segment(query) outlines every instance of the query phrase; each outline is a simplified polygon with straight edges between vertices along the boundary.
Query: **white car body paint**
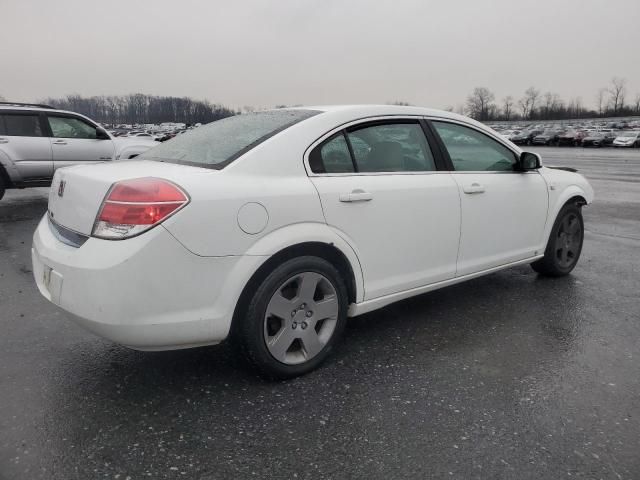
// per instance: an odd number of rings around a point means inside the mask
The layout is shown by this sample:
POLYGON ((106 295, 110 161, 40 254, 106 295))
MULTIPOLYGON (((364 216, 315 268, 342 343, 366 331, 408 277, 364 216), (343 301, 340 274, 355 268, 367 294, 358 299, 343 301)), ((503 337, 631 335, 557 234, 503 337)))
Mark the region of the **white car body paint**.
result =
POLYGON ((421 293, 540 258, 556 216, 564 203, 576 195, 591 203, 594 191, 580 174, 545 167, 533 172, 403 172, 360 174, 313 174, 308 167, 308 153, 314 146, 344 126, 374 119, 418 118, 448 120, 478 129, 519 155, 520 149, 483 125, 460 115, 415 107, 385 106, 316 107, 323 112, 292 126, 245 153, 220 171, 146 160, 137 160, 70 167, 55 173, 49 200, 49 214, 56 223, 89 239, 79 248, 66 245, 53 233, 48 216, 40 222, 33 240, 34 277, 42 294, 94 332, 129 347, 145 350, 160 350, 218 343, 227 337, 238 300, 252 275, 273 256, 286 248, 309 242, 331 245, 345 257, 354 273, 355 299, 348 310, 352 317, 421 293), (117 181, 153 176, 173 182, 188 194, 190 203, 159 225, 138 236, 124 240, 106 240, 90 237, 97 213, 111 186, 117 181), (345 202, 339 199, 356 191, 366 191, 371 201, 345 202), (468 194, 465 190, 476 184, 485 191, 468 194), (57 195, 61 180, 65 182, 64 197, 57 195))

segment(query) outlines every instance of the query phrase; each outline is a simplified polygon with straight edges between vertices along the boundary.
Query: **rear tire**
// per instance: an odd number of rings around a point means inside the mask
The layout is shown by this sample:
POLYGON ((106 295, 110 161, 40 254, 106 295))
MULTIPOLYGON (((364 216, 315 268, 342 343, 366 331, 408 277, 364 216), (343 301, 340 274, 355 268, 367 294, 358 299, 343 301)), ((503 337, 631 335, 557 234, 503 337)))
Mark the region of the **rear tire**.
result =
POLYGON ((0 200, 2 199, 4 195, 6 190, 5 183, 4 179, 2 175, 2 172, 0 172, 0 200))
POLYGON ((316 369, 327 358, 342 335, 346 322, 348 302, 347 288, 338 270, 329 262, 319 257, 304 256, 287 260, 272 271, 264 278, 253 295, 249 298, 247 308, 241 308, 234 324, 233 340, 245 359, 266 378, 285 379, 302 375, 316 369))
POLYGON ((560 211, 552 228, 543 258, 532 263, 531 268, 542 275, 557 277, 568 275, 573 270, 579 259, 583 245, 584 235, 584 225, 581 210, 577 203, 567 203, 560 211))

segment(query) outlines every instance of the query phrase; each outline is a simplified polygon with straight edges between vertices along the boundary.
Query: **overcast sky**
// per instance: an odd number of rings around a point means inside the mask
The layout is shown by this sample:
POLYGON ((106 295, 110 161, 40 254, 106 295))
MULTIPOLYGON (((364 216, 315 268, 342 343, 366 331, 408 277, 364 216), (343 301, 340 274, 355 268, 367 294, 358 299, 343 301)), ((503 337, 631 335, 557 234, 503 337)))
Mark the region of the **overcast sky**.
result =
POLYGON ((593 105, 597 89, 608 84, 614 75, 627 79, 628 101, 640 93, 640 0, 361 0, 105 0, 0 0, 0 95, 15 101, 32 101, 50 96, 142 93, 193 97, 231 106, 271 107, 279 104, 387 103, 396 100, 437 108, 461 105, 474 86, 490 87, 498 101, 509 94, 517 98, 530 86, 560 94, 563 99, 580 96, 586 105, 593 105))

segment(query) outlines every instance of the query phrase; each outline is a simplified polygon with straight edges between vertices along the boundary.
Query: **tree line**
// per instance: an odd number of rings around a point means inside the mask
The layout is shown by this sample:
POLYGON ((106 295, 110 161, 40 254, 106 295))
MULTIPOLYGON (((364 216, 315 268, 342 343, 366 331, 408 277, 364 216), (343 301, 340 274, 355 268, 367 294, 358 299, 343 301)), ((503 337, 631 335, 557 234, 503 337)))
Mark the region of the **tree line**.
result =
POLYGON ((71 95, 61 98, 48 98, 38 101, 58 109, 69 110, 83 114, 101 123, 112 124, 156 124, 166 122, 175 122, 191 124, 200 123, 207 123, 239 113, 220 104, 213 104, 208 101, 199 101, 186 97, 156 96, 137 93, 121 96, 101 96, 83 97, 79 95, 71 95))
MULTIPOLYGON (((468 97, 464 106, 457 107, 459 112, 481 121, 504 120, 560 120, 567 119, 640 115, 640 93, 636 94, 632 101, 627 101, 627 93, 626 80, 615 76, 608 86, 598 89, 595 99, 595 108, 587 108, 580 97, 574 97, 567 101, 563 100, 557 93, 549 92, 544 93, 532 86, 527 89, 521 98, 517 99, 510 95, 506 96, 498 103, 493 92, 485 87, 476 87, 468 97)), ((447 110, 454 111, 451 107, 447 110)))

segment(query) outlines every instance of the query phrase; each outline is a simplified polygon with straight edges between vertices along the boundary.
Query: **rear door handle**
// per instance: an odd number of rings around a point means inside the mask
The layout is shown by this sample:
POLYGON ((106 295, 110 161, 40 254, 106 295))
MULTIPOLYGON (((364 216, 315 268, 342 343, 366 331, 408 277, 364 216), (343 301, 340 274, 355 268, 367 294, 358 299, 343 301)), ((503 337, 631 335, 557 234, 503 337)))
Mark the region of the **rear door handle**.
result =
POLYGON ((469 185, 464 185, 463 188, 464 193, 469 194, 473 194, 484 193, 485 191, 485 187, 479 183, 475 182, 469 185))
POLYGON ((340 194, 339 198, 340 202, 362 202, 371 201, 373 198, 372 194, 360 189, 356 189, 349 193, 340 194))
POLYGON ((52 143, 55 145, 67 145, 67 142, 64 140, 57 140, 52 143))
POLYGON ((4 144, 9 143, 9 140, 5 138, 1 138, 0 136, 0 144, 4 144))

